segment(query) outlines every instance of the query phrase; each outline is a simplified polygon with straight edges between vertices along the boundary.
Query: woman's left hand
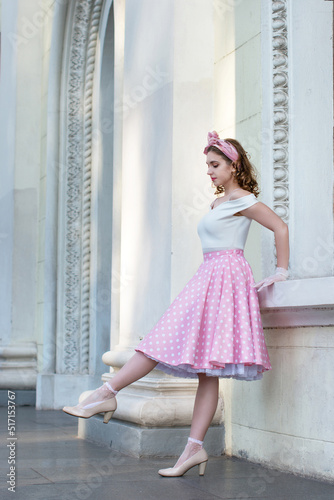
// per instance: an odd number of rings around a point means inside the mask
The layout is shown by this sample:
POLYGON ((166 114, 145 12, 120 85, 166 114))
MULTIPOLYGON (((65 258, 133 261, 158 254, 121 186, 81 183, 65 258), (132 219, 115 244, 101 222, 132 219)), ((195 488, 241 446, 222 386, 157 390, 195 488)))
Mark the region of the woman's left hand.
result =
POLYGON ((276 272, 275 274, 264 279, 258 282, 253 284, 253 287, 257 289, 257 291, 259 291, 263 289, 263 288, 273 284, 273 283, 286 280, 289 274, 287 270, 283 268, 277 267, 276 272))

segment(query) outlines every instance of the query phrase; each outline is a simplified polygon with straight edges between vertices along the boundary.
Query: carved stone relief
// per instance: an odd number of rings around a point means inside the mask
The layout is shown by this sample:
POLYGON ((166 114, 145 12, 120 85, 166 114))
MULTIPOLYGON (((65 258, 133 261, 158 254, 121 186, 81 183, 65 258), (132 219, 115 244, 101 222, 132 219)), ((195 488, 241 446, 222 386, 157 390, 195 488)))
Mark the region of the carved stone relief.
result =
POLYGON ((66 88, 64 94, 66 98, 66 162, 62 178, 64 182, 60 189, 65 189, 64 234, 59 236, 64 239, 64 255, 59 255, 63 262, 62 266, 64 290, 62 301, 59 305, 63 318, 62 344, 63 348, 62 371, 66 373, 89 373, 90 307, 90 254, 91 204, 92 119, 92 100, 97 36, 103 0, 80 0, 75 3, 71 29, 71 38, 68 50, 68 60, 66 88))
POLYGON ((273 135, 274 185, 274 200, 273 204, 275 212, 287 223, 289 219, 289 159, 288 155, 289 143, 289 92, 288 69, 288 41, 287 18, 287 0, 276 1, 272 0, 272 36, 273 58, 273 115, 274 119, 273 128, 274 128, 273 135))

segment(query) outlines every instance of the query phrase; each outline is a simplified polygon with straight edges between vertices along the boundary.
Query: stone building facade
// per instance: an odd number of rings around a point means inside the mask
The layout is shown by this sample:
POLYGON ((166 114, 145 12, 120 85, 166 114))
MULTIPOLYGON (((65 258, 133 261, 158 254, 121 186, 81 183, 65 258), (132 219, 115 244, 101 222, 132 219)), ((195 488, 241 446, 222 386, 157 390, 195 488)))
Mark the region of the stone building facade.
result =
MULTIPOLYGON (((334 366, 333 111, 333 2, 324 0, 5 0, 1 1, 0 147, 1 151, 0 308, 0 389, 35 390, 38 409, 60 408, 111 377, 133 353, 133 348, 152 327, 197 268, 202 257, 195 226, 213 198, 207 178, 203 150, 208 130, 216 129, 221 136, 238 138, 259 170, 261 198, 289 224, 291 239, 290 279, 260 293, 266 337, 273 368, 260 382, 221 381, 221 399, 206 444, 212 454, 227 453, 318 478, 334 479, 334 366)), ((197 382, 169 377, 156 370, 119 394, 119 410, 107 427, 97 417, 79 424, 79 435, 100 442, 113 442, 116 449, 137 455, 170 453, 183 447, 182 438, 187 435, 197 382)), ((273 234, 253 223, 245 253, 258 280, 275 269, 273 234)))

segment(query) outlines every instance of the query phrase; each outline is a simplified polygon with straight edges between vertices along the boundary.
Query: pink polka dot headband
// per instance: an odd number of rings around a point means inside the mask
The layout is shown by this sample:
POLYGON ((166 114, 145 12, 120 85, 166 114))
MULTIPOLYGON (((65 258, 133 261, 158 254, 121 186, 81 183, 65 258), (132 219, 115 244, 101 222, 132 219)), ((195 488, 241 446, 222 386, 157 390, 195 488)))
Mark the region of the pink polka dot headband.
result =
POLYGON ((239 156, 239 155, 235 147, 230 143, 224 140, 221 140, 218 135, 216 131, 213 131, 208 133, 208 143, 204 150, 204 154, 207 154, 208 150, 210 146, 213 146, 217 148, 224 153, 224 155, 228 157, 230 160, 234 162, 238 160, 239 156))

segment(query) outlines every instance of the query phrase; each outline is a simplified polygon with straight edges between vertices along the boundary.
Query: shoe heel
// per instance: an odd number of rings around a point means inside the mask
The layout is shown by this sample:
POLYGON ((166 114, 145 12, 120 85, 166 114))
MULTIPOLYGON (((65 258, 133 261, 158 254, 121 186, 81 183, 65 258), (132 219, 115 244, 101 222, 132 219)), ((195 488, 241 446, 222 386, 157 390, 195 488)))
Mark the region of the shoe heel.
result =
POLYGON ((202 476, 204 475, 206 469, 207 461, 200 463, 199 466, 199 475, 202 476))
POLYGON ((103 423, 107 424, 111 418, 114 412, 115 411, 107 411, 109 412, 105 412, 104 415, 103 423))

